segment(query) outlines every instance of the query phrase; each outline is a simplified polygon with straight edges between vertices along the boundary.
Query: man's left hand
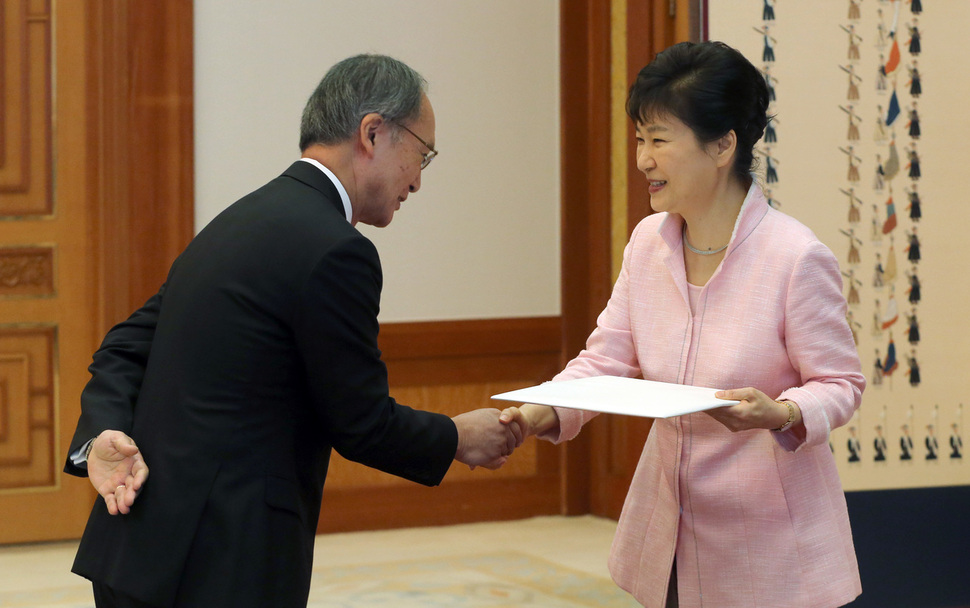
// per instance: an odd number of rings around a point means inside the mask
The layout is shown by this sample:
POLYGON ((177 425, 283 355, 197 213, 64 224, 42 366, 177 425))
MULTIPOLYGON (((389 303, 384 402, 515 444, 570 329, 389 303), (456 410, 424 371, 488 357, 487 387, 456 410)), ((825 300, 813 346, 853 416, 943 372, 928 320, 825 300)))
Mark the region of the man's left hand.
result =
POLYGON ((129 513, 132 506, 148 476, 149 470, 140 451, 132 438, 120 431, 106 430, 95 439, 87 458, 88 475, 92 484, 105 501, 109 513, 113 515, 129 513))

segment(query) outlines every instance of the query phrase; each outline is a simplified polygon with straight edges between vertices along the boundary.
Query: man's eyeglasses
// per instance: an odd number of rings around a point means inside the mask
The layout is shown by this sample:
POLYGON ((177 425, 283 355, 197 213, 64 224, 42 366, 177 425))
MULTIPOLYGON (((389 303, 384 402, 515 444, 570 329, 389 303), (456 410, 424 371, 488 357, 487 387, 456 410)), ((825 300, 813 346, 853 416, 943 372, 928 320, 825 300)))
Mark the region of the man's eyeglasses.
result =
POLYGON ((424 154, 420 167, 422 170, 428 166, 434 157, 438 155, 438 151, 436 150, 419 136, 404 125, 398 123, 398 125, 412 135, 430 151, 424 154))

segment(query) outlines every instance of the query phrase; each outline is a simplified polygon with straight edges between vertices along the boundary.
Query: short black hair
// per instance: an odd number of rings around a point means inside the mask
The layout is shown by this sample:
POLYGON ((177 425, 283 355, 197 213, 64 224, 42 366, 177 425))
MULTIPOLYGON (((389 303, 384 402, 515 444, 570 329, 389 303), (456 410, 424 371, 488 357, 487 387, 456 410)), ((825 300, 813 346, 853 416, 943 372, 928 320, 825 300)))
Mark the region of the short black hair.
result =
POLYGON ((742 182, 747 182, 754 163, 754 145, 762 137, 769 119, 767 112, 769 101, 767 85, 763 75, 737 50, 721 42, 711 41, 699 43, 684 42, 672 46, 661 52, 640 71, 630 90, 626 106, 627 113, 635 125, 663 115, 675 117, 691 129, 700 142, 709 143, 734 130, 737 137, 737 150, 733 170, 742 182))

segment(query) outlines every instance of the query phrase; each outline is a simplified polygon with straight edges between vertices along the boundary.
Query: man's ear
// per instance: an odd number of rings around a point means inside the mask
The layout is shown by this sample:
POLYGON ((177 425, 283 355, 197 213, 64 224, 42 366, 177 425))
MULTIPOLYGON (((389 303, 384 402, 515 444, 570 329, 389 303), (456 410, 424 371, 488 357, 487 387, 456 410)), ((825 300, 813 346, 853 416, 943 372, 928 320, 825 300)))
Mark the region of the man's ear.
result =
POLYGON ((359 144, 367 154, 372 155, 376 146, 376 141, 378 138, 378 132, 385 123, 383 117, 377 113, 369 113, 363 117, 359 126, 357 139, 359 144))

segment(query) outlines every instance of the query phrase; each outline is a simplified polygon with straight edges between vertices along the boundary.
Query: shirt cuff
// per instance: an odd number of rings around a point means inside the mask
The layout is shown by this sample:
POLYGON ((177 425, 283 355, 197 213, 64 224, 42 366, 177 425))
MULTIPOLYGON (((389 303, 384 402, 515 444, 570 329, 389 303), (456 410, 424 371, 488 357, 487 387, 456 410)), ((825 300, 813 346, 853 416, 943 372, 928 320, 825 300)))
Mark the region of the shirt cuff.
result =
POLYGON ((87 452, 88 446, 96 439, 93 438, 86 442, 77 450, 70 455, 70 459, 75 466, 86 469, 87 467, 87 452))

